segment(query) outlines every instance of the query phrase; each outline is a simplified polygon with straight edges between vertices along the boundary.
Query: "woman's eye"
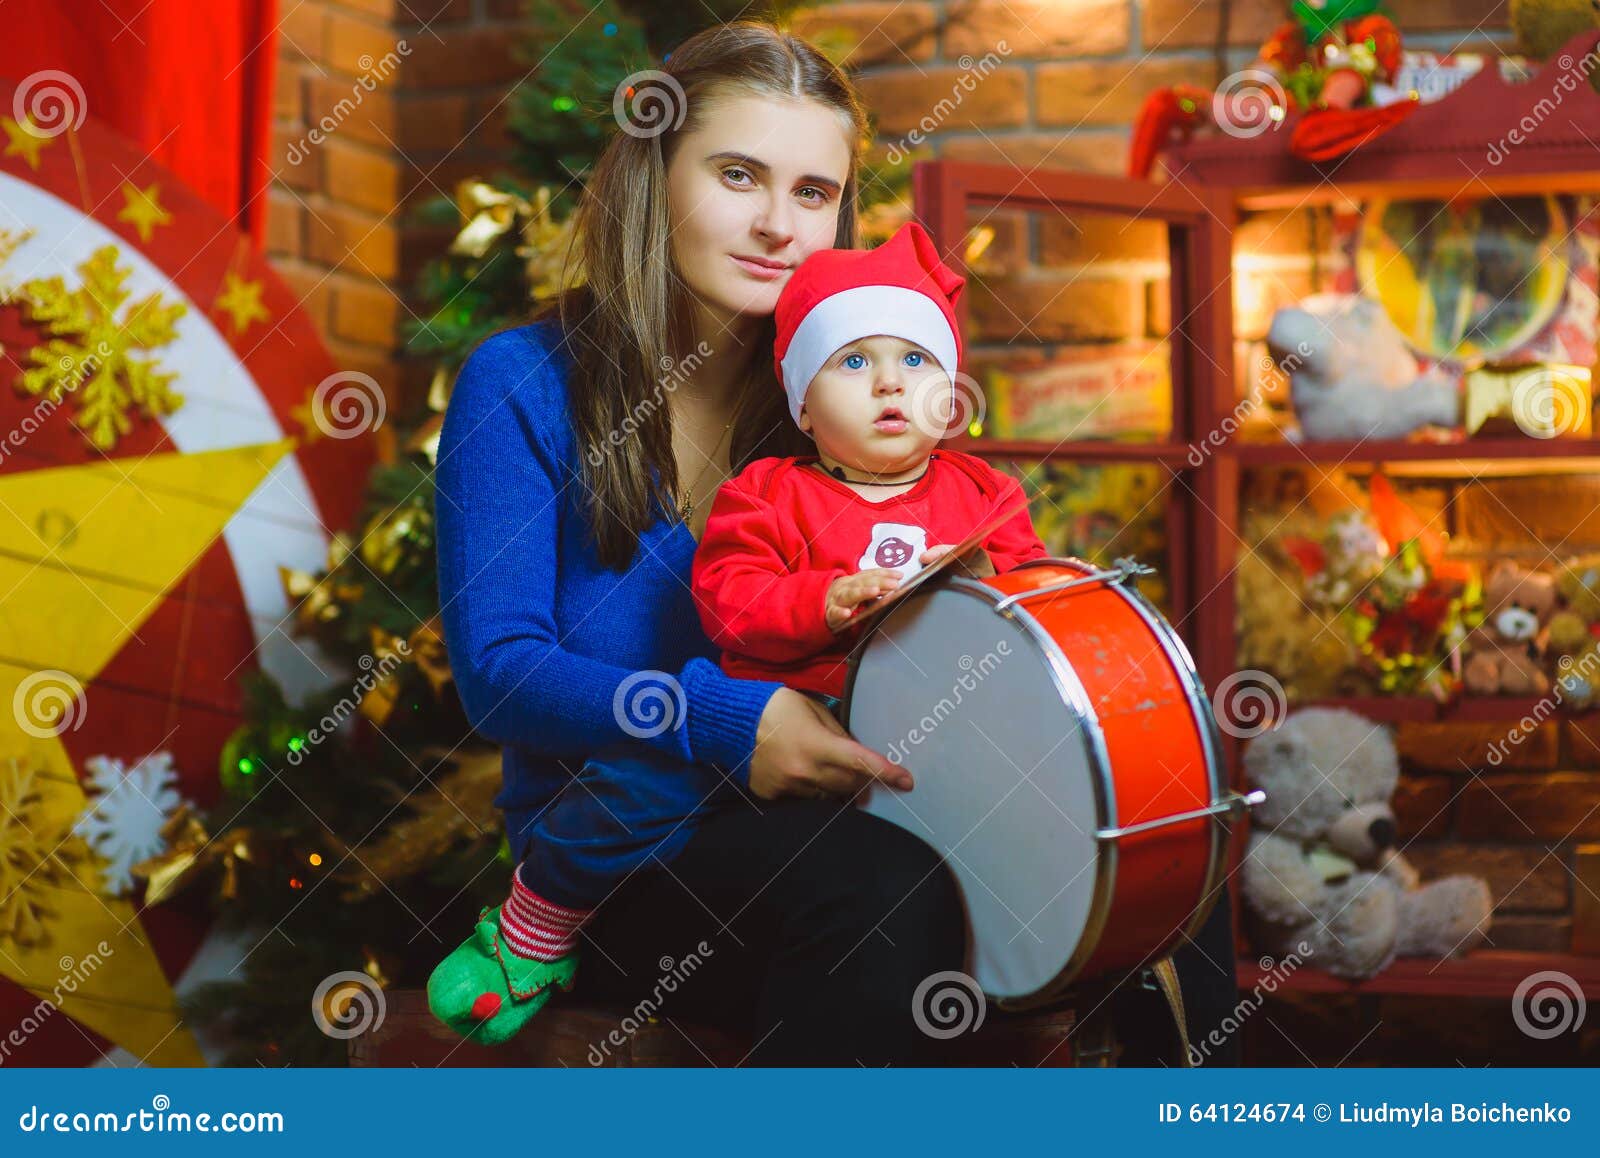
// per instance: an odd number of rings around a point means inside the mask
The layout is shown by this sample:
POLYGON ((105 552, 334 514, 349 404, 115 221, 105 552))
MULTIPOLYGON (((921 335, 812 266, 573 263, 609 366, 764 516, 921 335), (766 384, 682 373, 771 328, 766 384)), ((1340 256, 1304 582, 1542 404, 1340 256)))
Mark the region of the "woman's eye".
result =
POLYGON ((919 352, 914 351, 906 354, 903 360, 907 366, 913 368, 921 366, 923 361, 923 355, 919 352))
POLYGON ((735 184, 743 184, 734 179, 735 174, 747 178, 751 175, 747 171, 740 168, 731 168, 723 170, 724 178, 735 184))
POLYGON ((817 187, 804 187, 800 192, 803 194, 813 194, 814 196, 807 198, 817 204, 825 204, 828 199, 827 194, 821 189, 817 187))
POLYGON ((849 369, 856 370, 863 368, 865 364, 865 360, 863 356, 859 354, 850 354, 844 358, 843 365, 849 369))

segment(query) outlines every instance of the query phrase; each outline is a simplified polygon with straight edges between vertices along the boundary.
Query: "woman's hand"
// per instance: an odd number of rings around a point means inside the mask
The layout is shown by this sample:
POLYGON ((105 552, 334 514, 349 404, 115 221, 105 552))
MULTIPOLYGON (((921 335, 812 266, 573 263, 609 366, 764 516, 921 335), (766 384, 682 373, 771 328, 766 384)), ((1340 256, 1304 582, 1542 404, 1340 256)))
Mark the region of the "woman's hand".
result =
POLYGON ((825 619, 830 630, 838 632, 849 625, 859 606, 890 591, 900 584, 901 574, 898 570, 886 568, 873 568, 837 578, 829 586, 825 603, 825 619))
POLYGON ((768 800, 784 797, 816 798, 828 795, 851 797, 878 780, 907 791, 914 785, 908 771, 851 738, 844 728, 819 702, 790 688, 781 688, 770 698, 758 724, 756 746, 750 762, 750 788, 754 795, 768 800))

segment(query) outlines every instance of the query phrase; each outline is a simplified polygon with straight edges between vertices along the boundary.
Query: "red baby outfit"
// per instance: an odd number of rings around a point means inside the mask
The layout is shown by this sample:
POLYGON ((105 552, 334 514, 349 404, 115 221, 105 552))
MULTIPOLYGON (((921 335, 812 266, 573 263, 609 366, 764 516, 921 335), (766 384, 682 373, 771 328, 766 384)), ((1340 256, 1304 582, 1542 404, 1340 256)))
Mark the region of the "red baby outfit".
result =
POLYGON ((723 651, 722 670, 739 678, 779 680, 796 689, 843 696, 848 655, 861 633, 849 625, 836 635, 825 620, 826 592, 835 578, 878 567, 895 567, 906 581, 923 569, 918 557, 929 547, 961 541, 1002 503, 1018 505, 1018 513, 982 543, 998 572, 1049 553, 1032 527, 1019 481, 974 456, 950 450, 935 450, 924 474, 906 493, 874 503, 814 466, 816 456, 759 459, 719 489, 692 566, 692 594, 706 633, 723 651))

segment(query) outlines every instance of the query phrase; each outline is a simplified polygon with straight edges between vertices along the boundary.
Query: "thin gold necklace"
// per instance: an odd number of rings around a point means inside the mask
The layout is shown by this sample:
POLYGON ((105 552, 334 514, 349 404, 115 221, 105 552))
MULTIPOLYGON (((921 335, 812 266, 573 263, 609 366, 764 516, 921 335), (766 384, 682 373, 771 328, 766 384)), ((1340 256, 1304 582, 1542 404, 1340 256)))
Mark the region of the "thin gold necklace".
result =
POLYGON ((717 451, 721 448, 722 440, 731 430, 734 421, 730 420, 712 451, 707 464, 701 471, 689 488, 680 502, 678 509, 681 518, 686 524, 690 519, 694 510, 693 494, 711 467, 715 465, 717 451))

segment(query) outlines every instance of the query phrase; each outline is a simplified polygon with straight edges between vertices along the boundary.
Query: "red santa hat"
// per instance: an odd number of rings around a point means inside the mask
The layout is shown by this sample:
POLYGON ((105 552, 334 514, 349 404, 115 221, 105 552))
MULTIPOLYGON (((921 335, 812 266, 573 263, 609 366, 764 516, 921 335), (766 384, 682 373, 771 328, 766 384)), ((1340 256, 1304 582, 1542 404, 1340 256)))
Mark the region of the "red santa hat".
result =
POLYGON ((907 223, 883 244, 871 250, 831 249, 814 252, 794 271, 776 303, 775 369, 788 397, 791 415, 797 421, 811 380, 834 352, 849 342, 875 335, 898 337, 923 347, 952 376, 958 371, 962 346, 955 308, 966 280, 939 260, 934 242, 915 221, 907 223))

